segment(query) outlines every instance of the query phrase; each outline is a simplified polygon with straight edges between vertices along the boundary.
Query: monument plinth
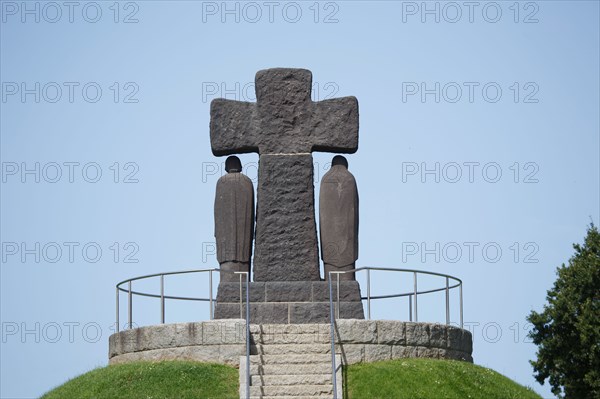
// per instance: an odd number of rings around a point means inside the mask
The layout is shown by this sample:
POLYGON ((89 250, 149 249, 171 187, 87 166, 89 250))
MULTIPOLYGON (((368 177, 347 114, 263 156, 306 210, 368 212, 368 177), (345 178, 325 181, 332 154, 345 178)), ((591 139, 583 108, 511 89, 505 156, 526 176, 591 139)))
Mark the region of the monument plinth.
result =
MULTIPOLYGON (((329 318, 329 291, 326 283, 321 279, 315 217, 312 151, 324 151, 338 153, 355 153, 358 148, 358 103, 355 97, 346 97, 315 102, 311 100, 312 73, 308 70, 276 68, 260 71, 256 75, 256 103, 219 99, 212 100, 211 107, 210 138, 213 153, 218 156, 254 152, 259 153, 259 164, 256 217, 255 248, 253 259, 253 282, 250 287, 252 322, 294 323, 327 322, 329 318)), ((219 287, 215 314, 215 318, 239 318, 239 285, 229 282, 222 282, 219 287)), ((340 314, 340 318, 364 318, 358 283, 351 281, 340 285, 340 314)), ((222 222, 215 217, 216 226, 222 222)))
POLYGON ((359 285, 354 276, 358 254, 359 195, 356 181, 349 169, 347 159, 340 155, 333 156, 331 169, 321 178, 319 200, 319 241, 316 232, 312 152, 354 153, 358 148, 358 104, 356 98, 350 97, 314 102, 310 98, 312 76, 309 70, 277 68, 256 73, 256 103, 216 99, 211 104, 210 138, 213 153, 217 156, 229 155, 225 163, 227 173, 217 181, 214 210, 216 251, 221 277, 214 306, 214 321, 165 324, 165 299, 208 301, 213 306, 212 269, 151 275, 123 281, 117 285, 117 328, 119 324, 119 292, 128 293, 128 330, 115 333, 109 339, 109 363, 123 363, 144 360, 192 360, 229 364, 240 368, 240 397, 343 397, 342 365, 415 357, 472 361, 472 334, 462 328, 462 281, 452 276, 429 272, 422 273, 443 278, 444 285, 436 289, 418 290, 416 269, 367 268, 367 306, 370 320, 371 299, 408 297, 408 321, 365 320, 359 285), (164 295, 164 275, 206 272, 211 298, 190 298, 164 295), (414 290, 391 295, 372 296, 371 270, 405 272, 414 280, 414 290), (417 295, 446 291, 446 324, 417 322, 417 295), (133 328, 133 295, 161 298, 161 325, 133 328), (256 202, 253 182, 243 174, 241 160, 234 155, 249 152, 260 154, 256 202), (160 295, 132 290, 132 281, 160 277, 160 295), (460 293, 460 328, 450 325, 450 290, 457 288, 460 293), (319 254, 323 260, 324 278, 320 275, 319 254))
MULTIPOLYGON (((329 323, 330 314, 329 291, 328 282, 322 281, 296 281, 276 282, 250 282, 250 321, 254 324, 280 324, 329 323)), ((219 283, 214 319, 246 319, 245 307, 240 308, 240 283, 219 283)), ((339 314, 341 319, 364 319, 364 313, 360 295, 360 288, 357 281, 340 281, 340 305, 339 314)), ((337 302, 337 289, 334 284, 333 293, 337 302)), ((242 288, 242 296, 245 302, 245 288, 242 288)), ((337 313, 337 304, 334 304, 337 313)))

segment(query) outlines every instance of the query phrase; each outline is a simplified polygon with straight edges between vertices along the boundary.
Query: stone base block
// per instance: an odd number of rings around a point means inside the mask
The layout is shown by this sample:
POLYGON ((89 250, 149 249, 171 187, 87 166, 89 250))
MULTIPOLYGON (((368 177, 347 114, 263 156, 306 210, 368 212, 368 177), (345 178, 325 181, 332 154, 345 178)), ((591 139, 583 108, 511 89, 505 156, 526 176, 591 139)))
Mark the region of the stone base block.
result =
MULTIPOLYGON (((388 320, 336 320, 335 336, 336 352, 344 365, 402 358, 420 358, 451 359, 472 362, 472 336, 469 331, 456 327, 442 324, 405 322, 388 320)), ((202 322, 157 325, 122 331, 109 337, 109 364, 137 361, 190 360, 221 363, 238 366, 240 357, 246 353, 246 325, 244 320, 215 320, 202 322)), ((281 324, 250 324, 251 354, 283 360, 287 363, 300 363, 308 353, 326 363, 330 357, 330 324, 281 324)), ((284 372, 302 371, 304 366, 291 367, 284 372)), ((272 367, 265 363, 265 367, 272 367)))
POLYGON ((234 366, 239 365, 239 356, 245 354, 246 348, 246 325, 244 320, 212 320, 214 321, 168 324, 164 324, 125 330, 114 334, 109 337, 109 363, 113 364, 140 361, 187 360, 228 364, 234 366))
MULTIPOLYGON (((261 324, 328 323, 330 319, 329 284, 323 281, 293 281, 291 282, 251 282, 249 290, 250 304, 250 317, 251 323, 261 324)), ((215 319, 245 319, 246 315, 245 299, 246 295, 245 283, 241 286, 242 301, 240 302, 240 283, 225 282, 219 285, 215 310, 215 319)), ((334 311, 338 314, 338 297, 339 299, 339 318, 346 319, 364 319, 364 312, 361 300, 359 283, 355 281, 345 281, 340 283, 339 297, 337 290, 337 285, 333 284, 334 311)))

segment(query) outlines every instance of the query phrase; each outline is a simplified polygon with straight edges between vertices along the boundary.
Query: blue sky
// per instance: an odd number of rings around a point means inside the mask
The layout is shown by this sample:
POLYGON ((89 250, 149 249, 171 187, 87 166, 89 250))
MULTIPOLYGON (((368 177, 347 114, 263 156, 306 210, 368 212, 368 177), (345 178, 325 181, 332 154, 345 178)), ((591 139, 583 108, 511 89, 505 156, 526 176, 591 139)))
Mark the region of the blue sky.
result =
MULTIPOLYGON (((74 376, 107 363, 107 344, 115 322, 114 285, 124 279, 148 273, 217 266, 212 252, 214 189, 225 159, 211 155, 208 130, 210 100, 218 97, 254 101, 253 80, 257 70, 272 67, 298 67, 312 70, 314 100, 350 95, 358 97, 360 112, 359 151, 347 157, 360 192, 360 266, 406 267, 448 273, 464 279, 465 321, 474 333, 474 359, 549 397, 549 388, 535 383, 529 363, 536 349, 526 338, 526 314, 540 308, 555 278, 555 268, 572 256, 572 242, 582 242, 589 221, 599 222, 599 6, 598 1, 464 2, 221 2, 163 1, 54 3, 1 1, 1 191, 1 398, 33 398, 74 376)), ((206 306, 169 306, 167 322, 207 319, 206 306)), ((376 303, 373 316, 407 318, 405 304, 390 301, 376 303)), ((206 280, 169 280, 168 290, 206 293, 206 280)), ((332 154, 315 153, 315 195, 332 154)), ((391 292, 406 281, 373 276, 374 292, 391 292)), ((157 303, 140 303, 139 323, 157 323, 157 303)), ((431 302, 421 315, 436 321, 443 313, 443 302, 431 302)), ((241 156, 250 177, 256 178, 257 154, 241 156)))

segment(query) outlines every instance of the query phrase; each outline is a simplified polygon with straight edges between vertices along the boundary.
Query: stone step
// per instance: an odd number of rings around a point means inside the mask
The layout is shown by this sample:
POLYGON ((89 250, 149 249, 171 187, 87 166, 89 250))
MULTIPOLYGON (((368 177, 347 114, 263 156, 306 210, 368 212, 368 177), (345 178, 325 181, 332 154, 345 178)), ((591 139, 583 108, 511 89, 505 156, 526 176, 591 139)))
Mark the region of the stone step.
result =
POLYGON ((327 399, 333 399, 333 395, 329 395, 321 394, 323 395, 311 396, 252 396, 249 398, 254 399, 312 399, 316 397, 316 398, 327 399))
POLYGON ((250 331, 253 336, 257 334, 311 334, 330 335, 330 324, 326 323, 327 324, 256 324, 250 324, 250 331))
POLYGON ((330 343, 330 334, 326 333, 276 333, 272 334, 252 334, 252 342, 255 344, 319 344, 330 343))
POLYGON ((289 386, 296 385, 329 385, 333 384, 331 373, 327 374, 305 374, 307 375, 298 374, 262 375, 251 375, 251 386, 280 386, 285 385, 289 386))
POLYGON ((255 397, 251 396, 251 399, 311 399, 315 398, 328 399, 334 399, 333 395, 329 395, 321 394, 323 395, 311 396, 259 396, 255 397))
POLYGON ((274 355, 307 354, 331 354, 331 344, 259 344, 257 345, 252 345, 250 350, 252 355, 274 355))
POLYGON ((302 364, 325 363, 331 362, 331 354, 293 354, 287 355, 266 354, 264 355, 250 355, 250 364, 259 364, 263 365, 270 364, 302 364))
POLYGON ((251 364, 250 369, 250 375, 275 375, 298 374, 304 375, 311 374, 323 374, 327 373, 331 374, 331 362, 326 363, 296 364, 264 364, 266 365, 251 364))
POLYGON ((250 396, 262 397, 267 396, 287 396, 296 397, 300 396, 313 397, 319 397, 323 395, 333 396, 333 387, 332 383, 327 385, 301 385, 257 386, 250 386, 250 396))

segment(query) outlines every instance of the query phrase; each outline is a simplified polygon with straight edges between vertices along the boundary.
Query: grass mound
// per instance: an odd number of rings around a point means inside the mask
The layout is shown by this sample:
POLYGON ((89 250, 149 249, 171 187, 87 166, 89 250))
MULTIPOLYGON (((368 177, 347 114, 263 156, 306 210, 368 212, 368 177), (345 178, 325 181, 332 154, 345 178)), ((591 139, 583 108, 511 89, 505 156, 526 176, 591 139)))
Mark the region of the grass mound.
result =
POLYGON ((42 399, 107 399, 130 398, 158 399, 175 398, 181 399, 214 398, 237 398, 239 390, 239 374, 237 369, 224 365, 179 361, 167 361, 158 363, 140 362, 109 366, 93 370, 73 379, 45 394, 42 399))
POLYGON ((506 377, 492 370, 466 362, 446 360, 420 359, 401 359, 390 361, 357 364, 347 367, 344 386, 345 390, 345 397, 350 399, 377 398, 385 399, 392 398, 401 399, 450 398, 463 399, 467 398, 504 399, 538 399, 542 398, 529 388, 525 388, 506 377))
MULTIPOLYGON (((345 398, 352 399, 403 399, 428 399, 432 398, 463 399, 541 399, 537 394, 492 370, 464 362, 445 360, 417 359, 401 359, 390 361, 352 365, 346 368, 344 379, 345 398)), ((44 395, 41 399, 111 399, 128 398, 139 399, 238 398, 238 370, 228 366, 194 362, 167 361, 158 363, 141 362, 103 367, 91 371, 69 381, 44 395)))

